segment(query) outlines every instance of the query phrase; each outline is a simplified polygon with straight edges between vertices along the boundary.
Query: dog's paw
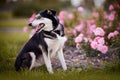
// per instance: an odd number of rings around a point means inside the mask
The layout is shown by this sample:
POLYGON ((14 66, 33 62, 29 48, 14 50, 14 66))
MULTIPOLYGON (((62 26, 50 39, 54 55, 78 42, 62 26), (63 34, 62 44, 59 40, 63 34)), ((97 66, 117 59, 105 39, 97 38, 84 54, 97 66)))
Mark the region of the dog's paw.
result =
POLYGON ((51 74, 55 73, 53 71, 49 71, 50 75, 51 74))

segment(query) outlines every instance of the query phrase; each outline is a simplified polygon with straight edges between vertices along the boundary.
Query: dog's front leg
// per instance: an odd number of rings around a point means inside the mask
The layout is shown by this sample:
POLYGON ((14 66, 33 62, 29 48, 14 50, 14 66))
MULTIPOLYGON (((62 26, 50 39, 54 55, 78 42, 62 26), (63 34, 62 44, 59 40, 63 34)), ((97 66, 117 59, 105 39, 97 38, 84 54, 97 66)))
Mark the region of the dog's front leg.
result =
POLYGON ((49 73, 53 73, 52 65, 51 62, 49 53, 45 53, 43 53, 43 57, 45 62, 45 64, 49 73), (46 54, 47 54, 49 55, 47 56, 46 54))
POLYGON ((45 51, 42 47, 43 46, 39 46, 39 47, 42 51, 44 61, 46 66, 49 73, 53 73, 53 71, 51 62, 49 52, 45 51))
POLYGON ((61 48, 58 52, 58 57, 62 65, 62 68, 65 70, 67 70, 67 68, 64 57, 63 53, 63 49, 61 48))

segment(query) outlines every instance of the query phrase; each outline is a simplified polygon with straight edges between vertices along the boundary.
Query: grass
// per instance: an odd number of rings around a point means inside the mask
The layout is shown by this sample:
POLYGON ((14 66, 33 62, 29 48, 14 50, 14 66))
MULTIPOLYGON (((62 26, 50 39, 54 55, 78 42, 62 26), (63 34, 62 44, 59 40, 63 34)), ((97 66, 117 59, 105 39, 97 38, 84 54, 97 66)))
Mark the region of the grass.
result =
POLYGON ((53 71, 56 73, 52 74, 49 74, 46 69, 45 66, 43 66, 39 68, 35 69, 31 71, 25 70, 20 72, 16 72, 13 65, 14 65, 15 58, 20 49, 23 45, 29 38, 28 37, 28 33, 14 32, 15 33, 0 32, 0 79, 3 80, 120 80, 120 75, 119 77, 120 72, 116 70, 112 71, 113 70, 101 70, 97 69, 83 70, 82 71, 75 69, 64 71, 60 69, 57 69, 53 71))
POLYGON ((22 27, 26 25, 27 27, 28 24, 27 19, 21 18, 12 18, 10 19, 0 19, 0 28, 8 28, 13 27, 14 28, 18 27, 22 27))

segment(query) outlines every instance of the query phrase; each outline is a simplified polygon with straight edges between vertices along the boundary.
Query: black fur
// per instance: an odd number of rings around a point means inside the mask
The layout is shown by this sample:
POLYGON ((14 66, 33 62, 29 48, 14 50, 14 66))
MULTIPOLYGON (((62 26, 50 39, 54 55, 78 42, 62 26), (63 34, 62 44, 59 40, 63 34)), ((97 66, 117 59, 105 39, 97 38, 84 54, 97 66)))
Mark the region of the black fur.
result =
POLYGON ((44 37, 45 37, 43 33, 43 31, 42 31, 38 33, 35 33, 33 37, 26 43, 18 55, 16 59, 15 64, 16 71, 19 71, 23 65, 23 67, 28 67, 29 68, 31 64, 31 58, 29 52, 34 52, 36 56, 36 58, 40 58, 38 57, 42 55, 42 51, 40 50, 39 45, 41 45, 47 52, 47 46, 45 40, 44 42, 44 37))

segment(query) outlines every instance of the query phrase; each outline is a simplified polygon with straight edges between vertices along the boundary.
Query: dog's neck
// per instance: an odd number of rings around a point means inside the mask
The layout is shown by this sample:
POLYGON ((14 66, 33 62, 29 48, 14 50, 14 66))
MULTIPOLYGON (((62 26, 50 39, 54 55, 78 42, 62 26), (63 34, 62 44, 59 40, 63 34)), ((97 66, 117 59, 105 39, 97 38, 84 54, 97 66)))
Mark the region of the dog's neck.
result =
POLYGON ((56 33, 52 32, 54 31, 44 31, 43 29, 42 33, 43 31, 44 37, 46 37, 52 39, 58 38, 57 37, 56 33))
POLYGON ((41 33, 45 35, 43 36, 49 38, 53 39, 54 37, 54 39, 58 37, 56 36, 61 36, 62 38, 65 34, 64 33, 64 29, 63 25, 59 23, 59 25, 54 29, 50 31, 43 30, 39 31, 37 31, 37 33, 41 33))

